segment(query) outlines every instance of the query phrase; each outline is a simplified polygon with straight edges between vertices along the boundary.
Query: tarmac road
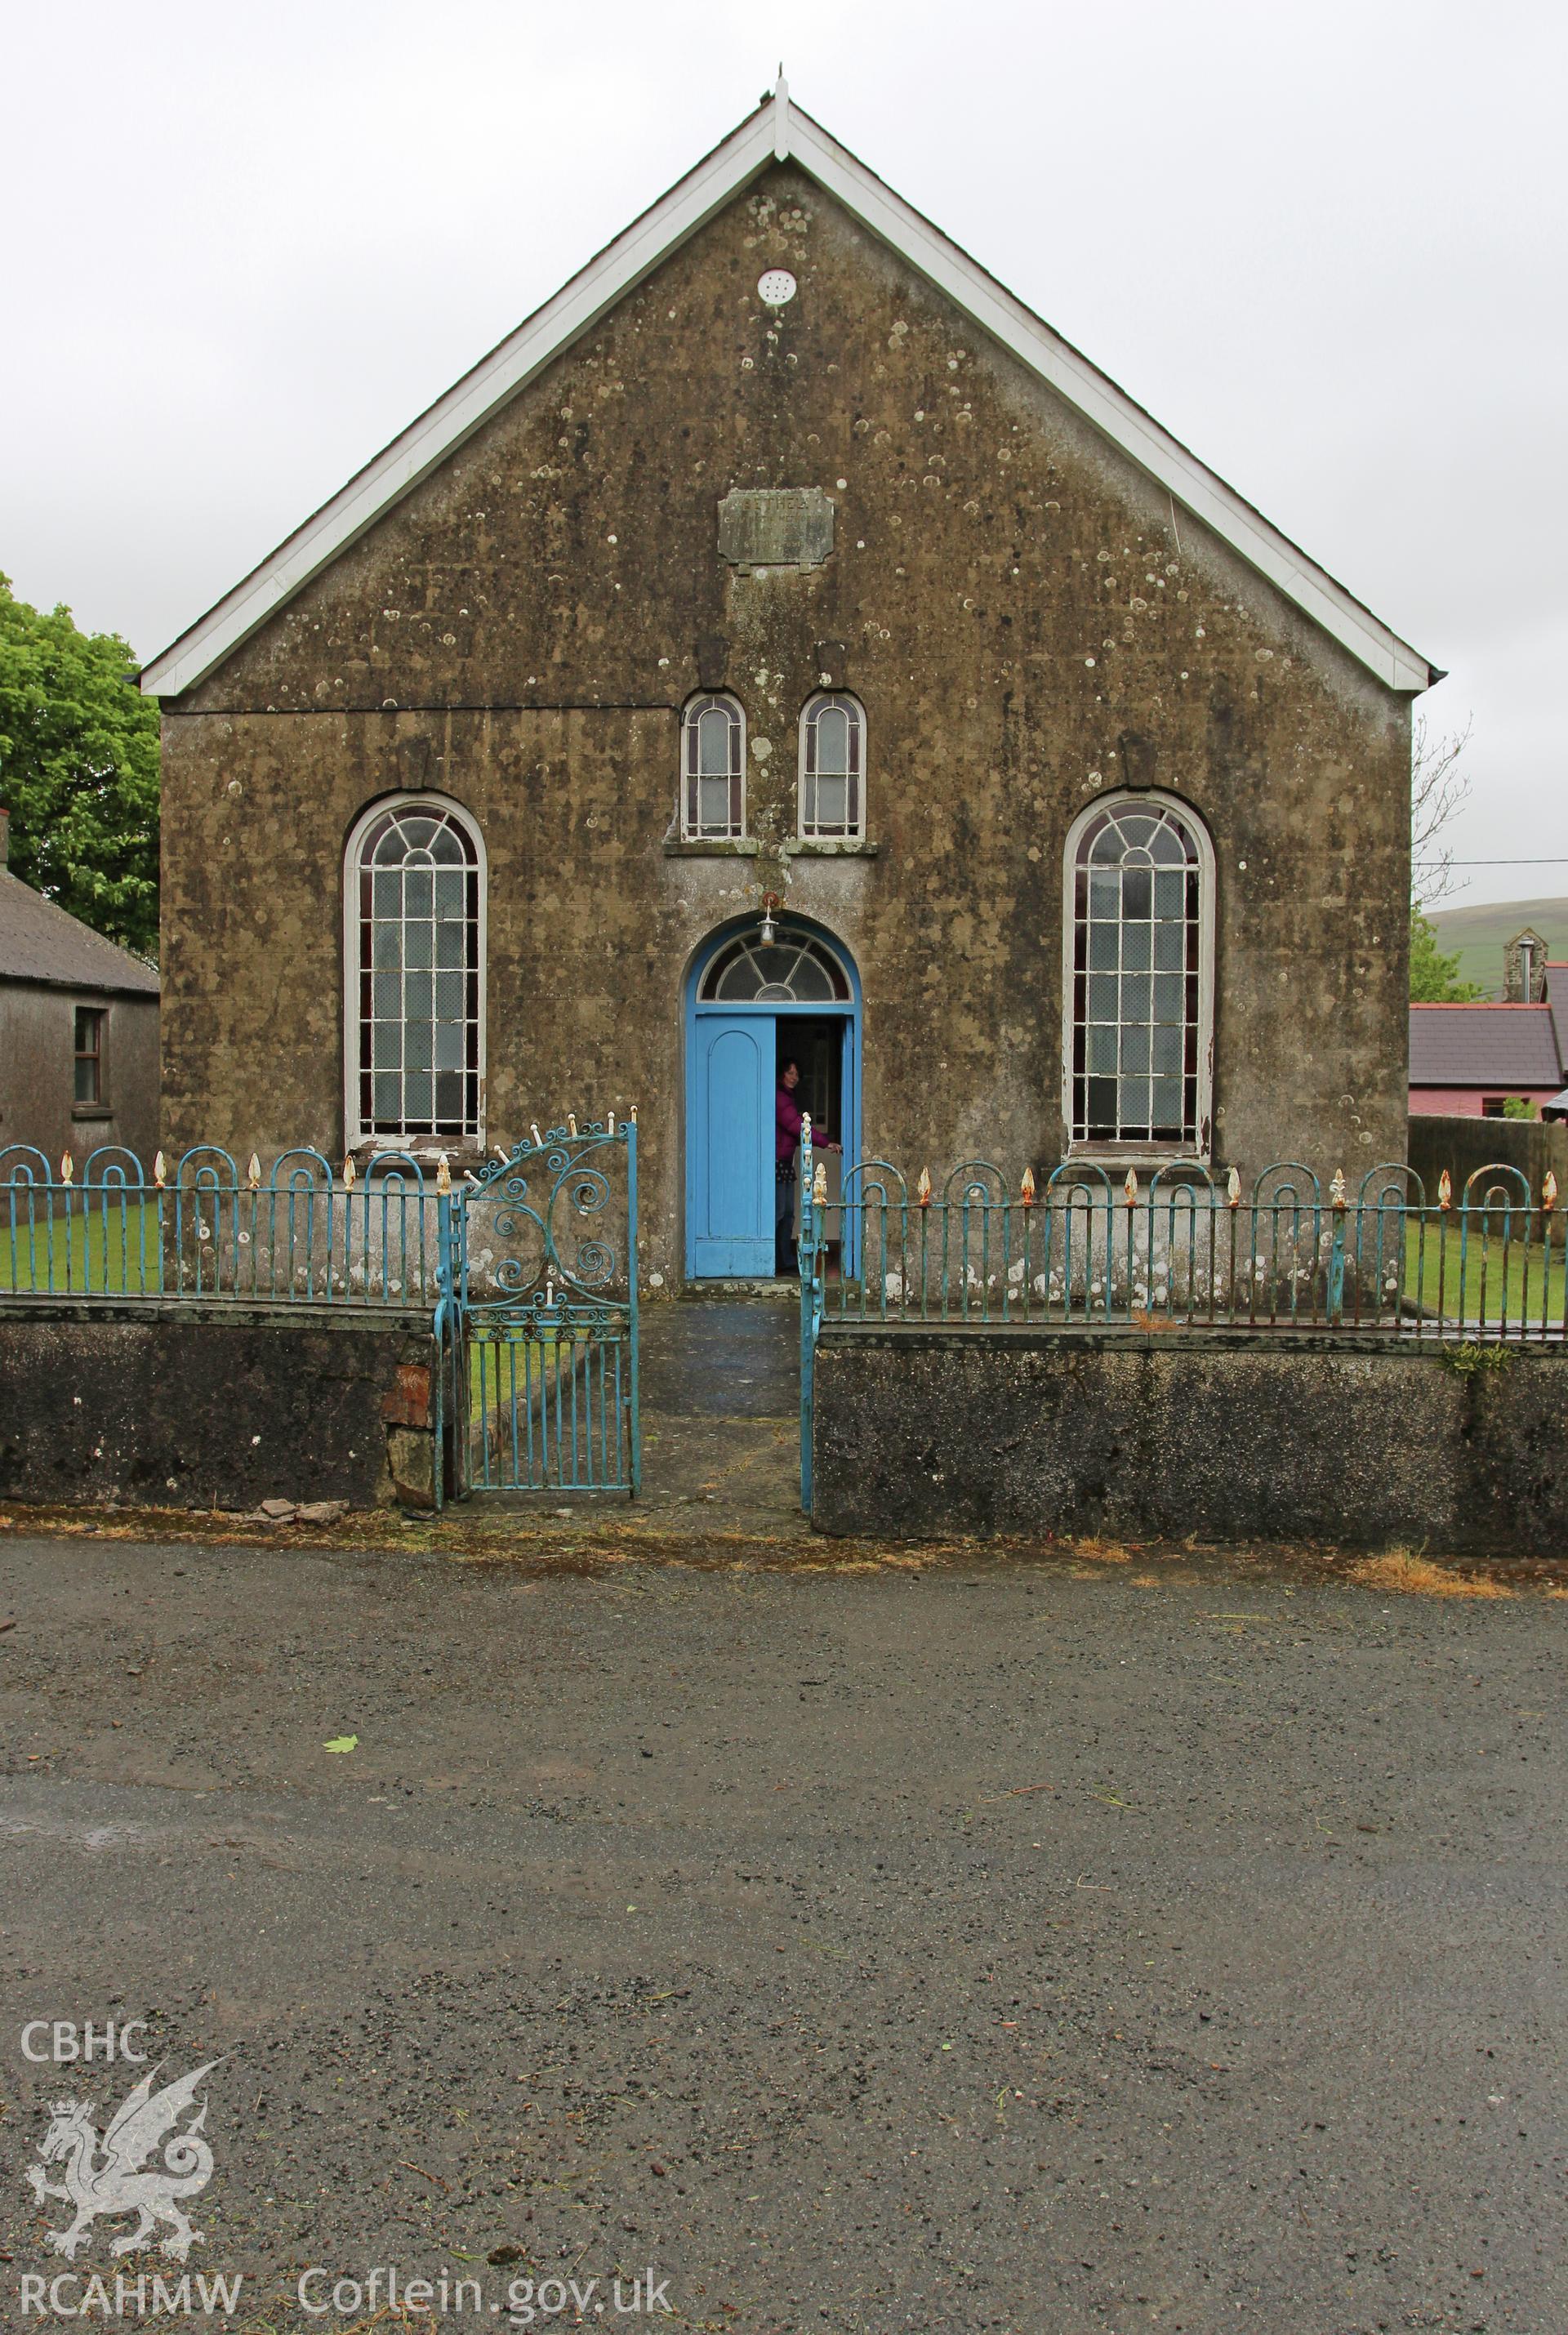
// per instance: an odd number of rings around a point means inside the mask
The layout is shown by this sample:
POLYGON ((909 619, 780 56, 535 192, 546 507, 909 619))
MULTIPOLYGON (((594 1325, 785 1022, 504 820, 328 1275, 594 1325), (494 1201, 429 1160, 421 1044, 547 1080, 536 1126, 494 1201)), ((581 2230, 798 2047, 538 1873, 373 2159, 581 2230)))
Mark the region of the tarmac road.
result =
MULTIPOLYGON (((90 2096, 102 2127, 140 2069, 26 2059, 24 2022, 145 2020, 163 2082, 212 2059, 206 2130, 217 2169, 187 2207, 201 2236, 187 2268, 245 2281, 218 2327, 577 2324, 547 2281, 575 2280, 589 2323, 756 2330, 1230 2330, 1289 2335, 1418 2329, 1555 2334, 1568 2323, 1563 2230, 1563 1659, 1568 1604, 1534 1584, 1507 1600, 1403 1595, 1285 1565, 1176 1557, 872 1566, 837 1573, 616 1565, 549 1574, 526 1565, 5 1536, 0 1548, 0 2288, 12 2325, 42 2326, 22 2282, 67 2274, 56 2299, 76 2306, 130 2221, 98 2220, 73 2267, 44 2248, 66 2210, 24 2185, 56 2098, 90 2096), (431 2282, 433 2311, 385 2311, 390 2271, 431 2282)), ((121 2274, 180 2268, 138 2253, 121 2274)))

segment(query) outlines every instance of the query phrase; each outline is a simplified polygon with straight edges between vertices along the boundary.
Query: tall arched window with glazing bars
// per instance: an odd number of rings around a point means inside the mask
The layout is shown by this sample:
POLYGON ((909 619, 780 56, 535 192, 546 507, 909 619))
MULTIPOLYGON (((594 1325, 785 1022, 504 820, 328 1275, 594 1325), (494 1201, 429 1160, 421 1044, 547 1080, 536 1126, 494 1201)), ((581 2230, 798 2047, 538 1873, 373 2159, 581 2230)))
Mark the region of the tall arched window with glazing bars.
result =
POLYGON ((478 828, 460 808, 438 798, 404 797, 374 807, 355 825, 346 858, 346 958, 349 970, 347 1111, 349 1139, 430 1137, 477 1141, 482 1137, 485 880, 483 848, 478 828))
POLYGON ((745 836, 745 727, 741 707, 731 695, 712 693, 692 700, 683 712, 682 726, 682 831, 686 839, 736 839, 745 836))
POLYGON ((865 834, 865 715, 857 700, 844 693, 833 693, 813 695, 803 711, 800 722, 799 769, 799 834, 805 838, 859 840, 865 834))
POLYGON ((1065 872, 1065 1110, 1072 1147, 1207 1157, 1210 1143, 1214 896, 1214 854, 1204 826, 1188 809, 1163 794, 1141 793, 1099 801, 1078 819, 1069 838, 1065 872))

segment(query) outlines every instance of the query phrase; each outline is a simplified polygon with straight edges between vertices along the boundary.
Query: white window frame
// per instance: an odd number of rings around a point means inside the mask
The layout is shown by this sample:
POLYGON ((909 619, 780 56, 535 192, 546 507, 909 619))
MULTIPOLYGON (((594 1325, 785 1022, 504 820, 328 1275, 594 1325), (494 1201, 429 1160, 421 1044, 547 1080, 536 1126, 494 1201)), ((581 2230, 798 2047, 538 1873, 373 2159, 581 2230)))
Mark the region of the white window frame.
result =
MULTIPOLYGON (((815 692, 802 708, 798 727, 798 838, 803 841, 837 842, 847 844, 864 841, 866 834, 867 725, 864 704, 849 691, 832 689, 815 692), (859 767, 857 778, 858 798, 857 823, 839 831, 825 831, 819 827, 807 823, 807 760, 808 728, 819 710, 829 705, 849 709, 858 726, 859 767)), ((815 773, 816 782, 820 785, 820 773, 815 773)))
MULTIPOLYGON (((702 691, 688 700, 682 711, 680 732, 679 779, 679 818, 682 840, 720 844, 745 840, 747 834, 748 732, 744 709, 733 693, 726 690, 702 691), (689 800, 691 775, 687 768, 690 740, 695 735, 702 712, 717 704, 728 708, 738 722, 739 748, 739 822, 727 824, 723 829, 705 828, 692 819, 689 800)), ((731 784, 737 774, 731 772, 731 784)))
POLYGON ((413 1152, 422 1157, 484 1148, 488 1090, 487 992, 488 988, 488 859, 482 829, 470 811, 451 798, 428 790, 383 795, 366 806, 355 819, 345 842, 342 868, 344 1009, 343 1048, 344 1108, 346 1148, 413 1152), (361 857, 365 838, 388 814, 416 813, 422 809, 438 812, 461 826, 474 847, 478 881, 477 1120, 472 1129, 457 1136, 427 1133, 383 1134, 365 1126, 361 1117, 360 907, 361 857))
POLYGON ((1118 790, 1094 798, 1075 819, 1067 836, 1062 860, 1062 1071, 1061 1102, 1067 1157, 1129 1164, 1188 1159, 1208 1162, 1213 1157, 1213 1088, 1215 899, 1215 856, 1206 823, 1190 804, 1174 794, 1156 790, 1118 790), (1196 846, 1199 883, 1198 945, 1198 1006, 1195 1138, 1192 1145, 1074 1136, 1073 1085, 1078 857, 1080 842, 1089 827, 1108 811, 1164 810, 1180 821, 1196 846))

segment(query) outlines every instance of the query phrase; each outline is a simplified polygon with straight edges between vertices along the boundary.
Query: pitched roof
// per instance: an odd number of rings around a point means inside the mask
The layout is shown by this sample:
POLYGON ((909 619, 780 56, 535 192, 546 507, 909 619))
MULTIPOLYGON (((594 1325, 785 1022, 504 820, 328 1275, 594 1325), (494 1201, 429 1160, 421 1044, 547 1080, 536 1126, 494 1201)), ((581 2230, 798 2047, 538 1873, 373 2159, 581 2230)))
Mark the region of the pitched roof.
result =
POLYGON ((1209 528, 1393 691, 1419 693, 1442 675, 1113 383, 789 100, 783 76, 760 109, 361 471, 205 615, 144 668, 140 683, 144 693, 175 696, 197 683, 710 219, 776 161, 791 160, 980 327, 1056 390, 1178 503, 1209 528))
POLYGON ((33 889, 5 868, 0 868, 0 978, 90 990, 158 995, 160 983, 156 972, 33 889))
POLYGON ((1565 1074, 1550 1006, 1500 1003, 1412 1004, 1409 1009, 1410 1084, 1483 1088, 1502 1091, 1557 1088, 1565 1074))

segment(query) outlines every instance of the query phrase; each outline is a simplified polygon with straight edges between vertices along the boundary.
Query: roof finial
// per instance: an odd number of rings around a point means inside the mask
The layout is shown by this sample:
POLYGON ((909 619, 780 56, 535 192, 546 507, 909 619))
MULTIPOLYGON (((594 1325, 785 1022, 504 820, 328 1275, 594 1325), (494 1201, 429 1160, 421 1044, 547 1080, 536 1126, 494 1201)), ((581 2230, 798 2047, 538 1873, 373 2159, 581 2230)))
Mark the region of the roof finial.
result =
POLYGON ((775 110, 775 158, 781 161, 789 158, 790 140, 789 102, 789 88, 780 59, 778 75, 772 94, 775 110))

